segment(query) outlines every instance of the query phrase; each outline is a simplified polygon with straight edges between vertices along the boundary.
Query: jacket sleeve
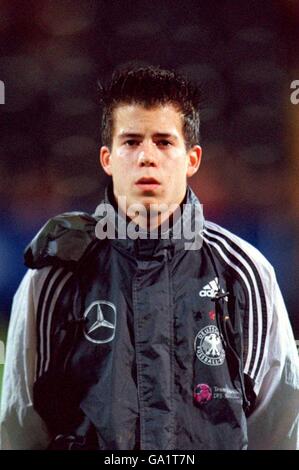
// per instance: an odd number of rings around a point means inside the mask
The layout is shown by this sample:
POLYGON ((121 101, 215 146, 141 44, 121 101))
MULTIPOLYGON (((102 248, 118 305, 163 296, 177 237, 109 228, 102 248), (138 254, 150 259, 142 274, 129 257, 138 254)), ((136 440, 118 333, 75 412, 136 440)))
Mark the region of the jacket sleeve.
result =
POLYGON ((36 339, 35 322, 36 304, 34 284, 35 270, 28 270, 21 283, 14 297, 8 333, 4 371, 1 399, 0 426, 0 448, 4 450, 35 449, 45 449, 50 441, 45 425, 40 417, 34 409, 32 399, 33 386, 35 373, 36 353, 36 339))
POLYGON ((276 449, 287 450, 294 450, 299 448, 299 359, 292 330, 284 302, 274 274, 273 273, 270 295, 271 300, 270 325, 267 346, 263 361, 263 367, 254 388, 257 397, 255 409, 248 420, 249 449, 257 449, 272 450, 276 449))

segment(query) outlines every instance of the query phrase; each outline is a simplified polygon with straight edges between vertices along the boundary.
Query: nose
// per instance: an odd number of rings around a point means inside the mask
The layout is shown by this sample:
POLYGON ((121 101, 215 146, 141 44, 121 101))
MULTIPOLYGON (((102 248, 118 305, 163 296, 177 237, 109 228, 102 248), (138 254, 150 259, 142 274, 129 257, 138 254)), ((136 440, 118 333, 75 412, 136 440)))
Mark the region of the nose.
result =
POLYGON ((150 144, 148 145, 144 145, 142 149, 140 151, 138 155, 138 165, 142 167, 148 167, 146 166, 152 167, 156 167, 157 165, 157 159, 155 155, 155 151, 152 145, 150 144))

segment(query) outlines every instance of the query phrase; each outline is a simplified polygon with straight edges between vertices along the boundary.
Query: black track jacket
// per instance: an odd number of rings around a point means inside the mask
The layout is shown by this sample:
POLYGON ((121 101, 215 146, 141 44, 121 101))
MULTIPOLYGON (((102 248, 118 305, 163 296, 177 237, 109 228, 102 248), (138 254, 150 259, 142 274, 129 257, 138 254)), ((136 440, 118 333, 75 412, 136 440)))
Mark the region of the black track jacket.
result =
MULTIPOLYGON (((30 267, 15 297, 9 332, 1 414, 1 443, 4 448, 96 449, 244 449, 251 448, 296 448, 298 436, 298 359, 294 340, 284 304, 271 266, 258 251, 246 242, 213 223, 204 221, 200 234, 196 234, 186 250, 186 238, 173 238, 176 221, 170 229, 168 239, 97 239, 94 230, 101 217, 73 211, 51 219, 37 235, 25 252, 26 263, 30 267), (21 383, 21 391, 14 391, 16 379, 21 383)), ((184 201, 192 206, 188 221, 192 224, 198 200, 189 187, 184 201)), ((187 223, 186 210, 179 222, 187 223)), ((111 200, 111 189, 106 195, 106 204, 111 200)))

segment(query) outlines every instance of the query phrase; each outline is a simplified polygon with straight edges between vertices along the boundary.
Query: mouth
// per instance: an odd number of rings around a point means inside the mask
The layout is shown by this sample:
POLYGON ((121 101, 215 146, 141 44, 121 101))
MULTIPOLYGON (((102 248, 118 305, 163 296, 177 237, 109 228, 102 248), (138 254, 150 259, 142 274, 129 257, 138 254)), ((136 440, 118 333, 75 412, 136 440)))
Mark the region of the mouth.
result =
POLYGON ((147 191, 157 189, 161 184, 159 181, 154 178, 150 177, 143 177, 136 181, 135 185, 139 187, 139 188, 147 191))

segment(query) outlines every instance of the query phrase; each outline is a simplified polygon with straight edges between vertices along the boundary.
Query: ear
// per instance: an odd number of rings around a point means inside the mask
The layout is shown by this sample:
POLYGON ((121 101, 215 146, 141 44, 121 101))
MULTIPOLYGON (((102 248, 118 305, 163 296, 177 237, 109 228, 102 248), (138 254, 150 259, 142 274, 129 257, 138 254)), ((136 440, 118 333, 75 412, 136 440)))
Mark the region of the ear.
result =
POLYGON ((188 156, 187 178, 192 176, 197 172, 201 162, 202 150, 202 148, 198 145, 194 145, 189 151, 187 155, 189 155, 188 156))
POLYGON ((106 146, 102 146, 100 150, 100 163, 102 167, 106 174, 107 174, 110 176, 112 175, 111 160, 111 156, 109 148, 106 146))

